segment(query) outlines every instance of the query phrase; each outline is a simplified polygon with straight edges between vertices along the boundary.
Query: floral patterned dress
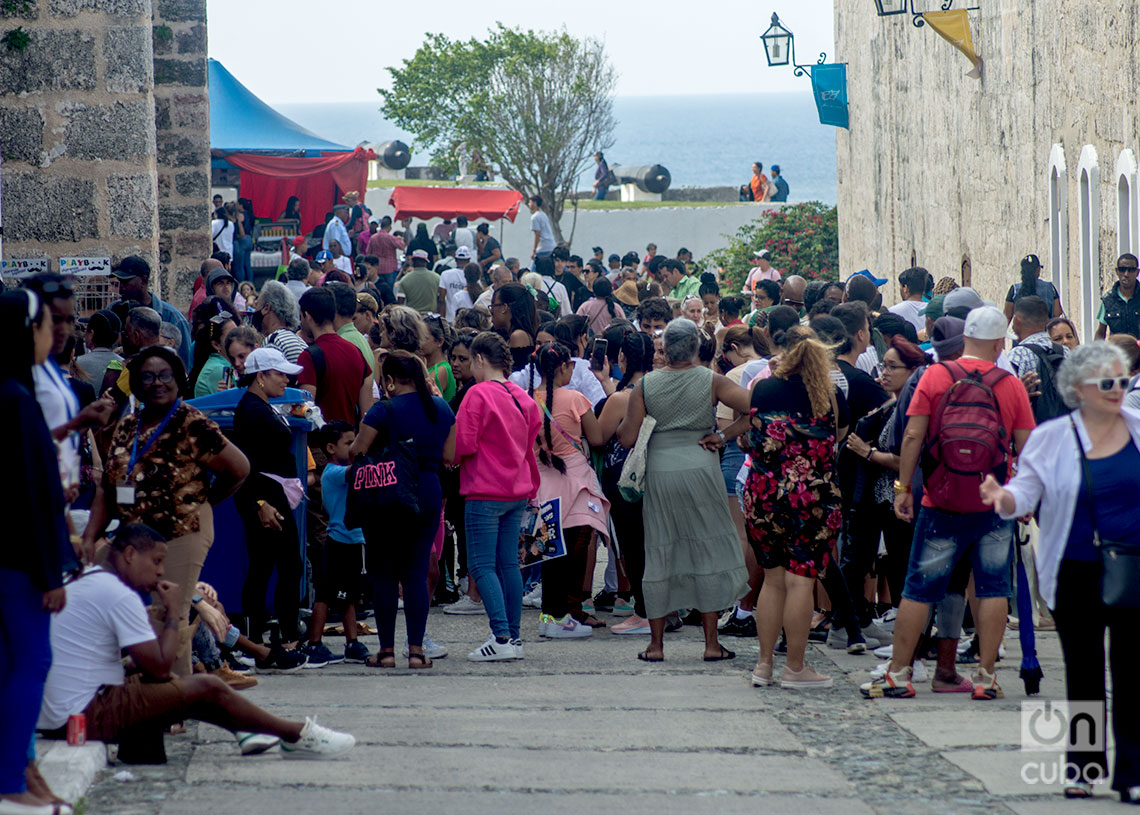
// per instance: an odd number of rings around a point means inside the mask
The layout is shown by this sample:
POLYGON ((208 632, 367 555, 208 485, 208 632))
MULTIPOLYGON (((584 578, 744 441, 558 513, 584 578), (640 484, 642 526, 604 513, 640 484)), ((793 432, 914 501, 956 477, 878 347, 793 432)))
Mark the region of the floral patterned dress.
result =
POLYGON ((752 461, 744 490, 744 510, 747 533, 762 568, 781 567, 794 574, 815 578, 827 567, 842 524, 841 497, 835 469, 836 428, 848 425, 847 403, 841 391, 835 391, 838 418, 830 410, 825 417, 813 417, 805 386, 798 377, 783 379, 772 377, 759 383, 753 391, 752 405, 753 423, 750 435, 752 461))

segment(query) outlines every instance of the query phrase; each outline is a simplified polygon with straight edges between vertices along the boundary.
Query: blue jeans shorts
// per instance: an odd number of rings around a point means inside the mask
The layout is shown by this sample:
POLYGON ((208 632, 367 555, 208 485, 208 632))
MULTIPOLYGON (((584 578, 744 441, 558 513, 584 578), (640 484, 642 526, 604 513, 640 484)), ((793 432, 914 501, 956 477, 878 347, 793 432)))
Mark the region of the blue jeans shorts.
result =
POLYGON ((962 558, 969 557, 974 580, 975 596, 981 599, 1011 597, 1011 566, 1012 562, 1014 521, 1003 521, 995 512, 957 514, 923 506, 918 516, 903 595, 905 599, 923 603, 938 603, 945 595, 955 566, 962 558))

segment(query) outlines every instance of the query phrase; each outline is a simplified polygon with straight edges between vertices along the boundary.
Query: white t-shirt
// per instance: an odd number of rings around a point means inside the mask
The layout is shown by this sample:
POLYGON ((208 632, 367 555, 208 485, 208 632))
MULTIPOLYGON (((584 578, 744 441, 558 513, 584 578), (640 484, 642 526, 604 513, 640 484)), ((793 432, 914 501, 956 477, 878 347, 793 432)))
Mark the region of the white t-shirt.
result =
POLYGON ((558 302, 560 309, 560 316, 567 316, 574 313, 571 306, 571 302, 567 291, 564 285, 550 277, 542 276, 542 291, 553 298, 558 302))
POLYGON ((476 254, 476 244, 474 231, 466 226, 461 228, 456 228, 453 235, 453 240, 457 248, 464 245, 470 249, 473 258, 476 254))
MULTIPOLYGON (((54 362, 49 361, 33 367, 33 379, 36 397, 48 428, 53 430, 65 424, 80 412, 80 402, 54 362)), ((78 484, 80 479, 79 434, 73 432, 63 440, 56 443, 61 481, 65 489, 78 484)))
POLYGON ((456 293, 454 299, 454 306, 456 314, 460 309, 471 309, 474 305, 471 299, 470 295, 465 286, 465 288, 456 293))
POLYGON ((878 377, 880 361, 877 351, 873 345, 868 345, 864 352, 857 358, 855 368, 864 372, 873 377, 878 377))
MULTIPOLYGON (((582 358, 572 358, 574 366, 570 382, 565 386, 569 389, 576 391, 586 397, 593 407, 605 397, 604 389, 591 370, 589 361, 582 358)), ((525 390, 530 389, 532 373, 534 381, 533 385, 537 394, 544 380, 538 370, 533 365, 529 364, 520 370, 511 374, 507 379, 525 390)))
POLYGON ((482 306, 489 309, 492 301, 495 290, 491 287, 487 287, 478 297, 475 302, 475 306, 482 306))
POLYGON ((214 219, 211 223, 211 235, 221 251, 227 252, 233 258, 233 242, 235 231, 235 224, 231 221, 225 221, 222 219, 214 219))
POLYGON ((141 598, 113 573, 97 567, 88 567, 80 578, 66 586, 66 606, 50 620, 50 638, 52 661, 44 690, 43 701, 37 727, 43 729, 55 729, 64 725, 69 715, 81 713, 86 708, 102 685, 123 685, 124 672, 120 656, 121 649, 156 639, 141 598))
POLYGON ((899 316, 911 323, 915 328, 917 333, 925 331, 925 316, 920 313, 925 309, 926 305, 922 300, 906 300, 894 305, 889 308, 890 312, 899 316))
MULTIPOLYGON (((555 247, 555 242, 553 232, 549 218, 543 211, 539 210, 531 214, 531 231, 539 233, 539 243, 536 252, 542 254, 552 252, 555 247)), ((564 313, 570 313, 567 309, 564 313)))
POLYGON ((445 292, 445 318, 449 323, 454 321, 457 307, 456 302, 456 294, 465 289, 466 285, 465 273, 461 270, 456 268, 449 268, 441 274, 439 280, 439 288, 445 292))
POLYGON ((351 259, 345 255, 340 255, 342 256, 333 259, 334 268, 341 270, 352 277, 353 271, 351 259))

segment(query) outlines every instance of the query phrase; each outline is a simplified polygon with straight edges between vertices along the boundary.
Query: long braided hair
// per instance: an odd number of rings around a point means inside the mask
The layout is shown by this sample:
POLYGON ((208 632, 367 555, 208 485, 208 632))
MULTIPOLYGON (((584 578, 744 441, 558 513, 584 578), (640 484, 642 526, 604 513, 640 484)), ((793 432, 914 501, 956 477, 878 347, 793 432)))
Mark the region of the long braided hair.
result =
POLYGON ((654 347, 652 338, 643 332, 631 332, 623 338, 621 345, 621 352, 625 354, 626 363, 622 378, 619 382, 616 391, 621 391, 628 387, 631 380, 636 373, 651 371, 653 366, 654 347))
POLYGON ((535 389, 534 372, 539 372, 545 384, 544 434, 545 446, 539 448, 538 457, 543 464, 553 467, 560 473, 565 474, 566 468, 564 461, 553 453, 553 438, 550 415, 553 410, 555 379, 558 370, 561 366, 572 362, 571 350, 559 342, 543 344, 533 353, 529 391, 533 398, 535 389))

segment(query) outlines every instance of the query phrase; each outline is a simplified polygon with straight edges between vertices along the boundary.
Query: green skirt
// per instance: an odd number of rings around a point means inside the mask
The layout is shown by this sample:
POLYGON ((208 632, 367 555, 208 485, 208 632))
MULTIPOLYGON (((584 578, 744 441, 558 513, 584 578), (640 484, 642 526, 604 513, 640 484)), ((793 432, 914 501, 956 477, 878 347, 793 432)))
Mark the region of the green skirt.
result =
POLYGON ((643 583, 646 610, 649 618, 660 618, 672 611, 686 609, 708 612, 727 609, 747 593, 747 570, 739 537, 731 517, 718 455, 700 447, 698 441, 705 433, 700 431, 674 430, 653 434, 648 448, 643 516, 645 535, 645 569, 643 583))

